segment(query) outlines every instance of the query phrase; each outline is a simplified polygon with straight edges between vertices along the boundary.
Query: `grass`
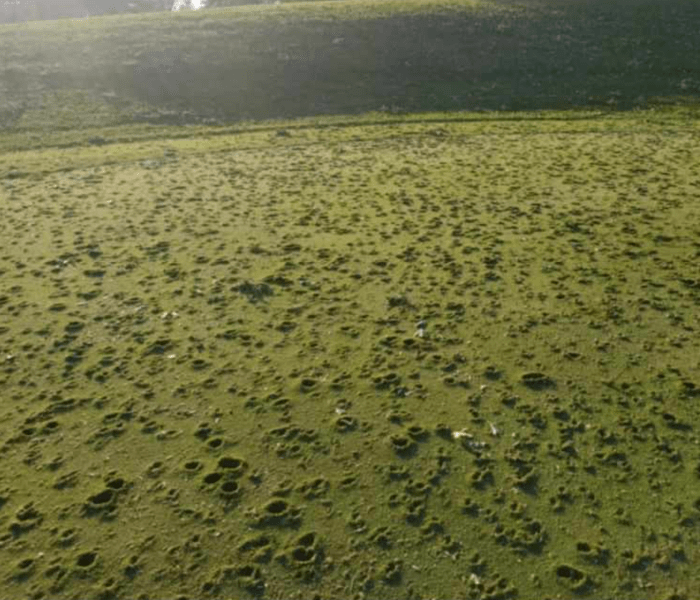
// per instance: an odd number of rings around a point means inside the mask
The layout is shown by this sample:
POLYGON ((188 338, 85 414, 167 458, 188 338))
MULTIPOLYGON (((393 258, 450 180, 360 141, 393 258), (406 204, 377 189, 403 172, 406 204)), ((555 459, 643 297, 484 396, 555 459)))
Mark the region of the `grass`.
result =
POLYGON ((381 109, 408 112, 471 110, 530 110, 593 107, 616 109, 647 107, 657 99, 675 98, 695 104, 700 96, 700 75, 694 60, 700 11, 696 2, 621 2, 612 11, 608 2, 421 2, 316 2, 206 10, 1 25, 0 48, 4 61, 0 76, 0 114, 7 129, 27 131, 55 128, 73 129, 79 124, 119 125, 128 122, 221 122, 369 112, 381 109), (65 94, 83 95, 79 106, 65 101, 65 94), (51 105, 57 93, 59 110, 51 105))
POLYGON ((682 32, 695 6, 623 3, 615 11, 600 4, 352 2, 257 7, 176 15, 143 15, 0 28, 6 120, 0 145, 0 326, 0 581, 12 598, 464 598, 475 599, 545 598, 686 599, 698 597, 698 442, 700 264, 698 114, 689 73, 680 97, 674 72, 657 65, 687 65, 682 32), (582 104, 574 111, 552 34, 577 36, 571 65, 601 60, 578 81, 582 104), (648 57, 639 80, 615 68, 632 48, 648 57), (175 86, 189 72, 195 83, 169 96, 153 94, 146 81, 175 86), (302 70, 307 76, 309 105, 284 91, 302 70), (449 104, 446 91, 459 84, 481 104, 449 104), (663 39, 604 35, 655 28, 675 33, 663 39), (223 85, 219 93, 215 73, 243 74, 248 88, 223 85), (347 47, 335 56, 320 51, 339 36, 347 47), (513 89, 528 79, 534 91, 516 102, 513 89), (550 110, 557 89, 568 110, 550 110), (597 91, 614 103, 583 100, 597 91), (649 56, 645 42, 667 49, 649 56), (645 88, 644 106, 630 101, 645 88))
POLYGON ((95 597, 206 595, 220 597, 393 596, 438 597, 567 597, 572 593, 627 599, 696 596, 697 427, 699 265, 697 123, 673 111, 561 115, 376 115, 213 128, 143 128, 106 144, 37 148, 2 154, 2 237, 11 241, 0 258, 3 279, 0 386, 4 394, 0 481, 5 586, 12 596, 95 597), (226 469, 243 459, 245 472, 234 476, 226 469))

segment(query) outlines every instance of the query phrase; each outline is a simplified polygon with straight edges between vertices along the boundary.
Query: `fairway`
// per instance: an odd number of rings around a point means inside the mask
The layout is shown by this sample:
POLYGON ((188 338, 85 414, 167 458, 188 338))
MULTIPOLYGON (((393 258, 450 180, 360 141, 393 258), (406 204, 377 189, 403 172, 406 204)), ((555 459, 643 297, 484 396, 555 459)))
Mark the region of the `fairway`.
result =
POLYGON ((678 110, 619 114, 605 113, 416 115, 391 119, 386 115, 243 125, 231 129, 170 127, 130 132, 131 139, 58 148, 37 147, 0 156, 1 185, 0 404, 0 570, 6 595, 15 598, 572 598, 695 598, 699 593, 700 458, 698 448, 700 249, 698 124, 678 110))

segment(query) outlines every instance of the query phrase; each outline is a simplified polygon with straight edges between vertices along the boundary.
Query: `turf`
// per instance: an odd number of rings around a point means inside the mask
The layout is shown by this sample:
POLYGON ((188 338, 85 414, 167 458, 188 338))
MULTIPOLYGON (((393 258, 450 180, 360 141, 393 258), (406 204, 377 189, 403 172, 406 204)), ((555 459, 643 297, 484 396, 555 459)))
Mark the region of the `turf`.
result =
POLYGON ((286 123, 210 135, 211 129, 160 128, 161 139, 16 152, 2 188, 2 280, 2 507, 4 582, 12 597, 310 597, 567 597, 575 592, 619 598, 694 597, 697 593, 697 441, 699 264, 697 123, 663 111, 652 114, 584 114, 568 119, 521 114, 518 119, 425 115, 401 122, 286 123))
MULTIPOLYGON (((9 598, 512 598, 696 599, 700 595, 700 126, 692 93, 672 100, 671 77, 648 68, 656 105, 620 110, 637 93, 631 78, 615 102, 576 110, 422 112, 443 102, 427 68, 416 79, 360 58, 373 30, 397 36, 375 56, 399 56, 401 32, 449 21, 461 27, 507 14, 541 15, 563 31, 580 20, 601 29, 634 4, 620 4, 619 14, 595 4, 305 4, 212 11, 165 18, 161 14, 56 23, 29 23, 0 30, 0 51, 11 57, 1 77, 20 109, 8 108, 5 130, 0 134, 0 589, 9 598), (142 84, 106 95, 99 77, 116 81, 117 64, 164 39, 189 40, 223 69, 256 74, 229 106, 208 92, 209 103, 147 94, 142 84), (289 42, 315 47, 314 31, 355 41, 326 111, 296 101, 293 95, 264 103, 257 89, 282 89, 261 75, 273 62, 254 46, 222 32, 289 50, 289 42), (239 58, 225 66, 217 44, 240 44, 239 58), (365 112, 393 89, 400 103, 382 111, 365 112), (77 48, 90 48, 81 63, 68 59, 77 48), (25 88, 7 87, 8 73, 25 88)), ((694 7, 657 5, 656 21, 682 27, 694 7)), ((508 82, 505 72, 479 102, 501 102, 508 82)), ((431 54, 436 63, 458 62, 447 50, 458 35, 431 54)), ((613 73, 585 77, 586 90, 603 89, 613 73)), ((515 55, 504 50, 496 62, 512 66, 515 55)), ((546 109, 546 94, 524 99, 546 109)), ((693 42, 678 35, 666 47, 693 42)), ((327 78, 308 80, 330 90, 327 78)))

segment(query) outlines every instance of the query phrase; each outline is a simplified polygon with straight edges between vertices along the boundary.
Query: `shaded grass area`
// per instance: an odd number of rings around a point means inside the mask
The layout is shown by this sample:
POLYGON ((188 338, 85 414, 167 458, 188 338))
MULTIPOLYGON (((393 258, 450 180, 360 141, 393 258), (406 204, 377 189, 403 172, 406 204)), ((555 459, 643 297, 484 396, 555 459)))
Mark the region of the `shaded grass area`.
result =
POLYGON ((137 127, 100 133, 107 142, 0 153, 0 268, 0 577, 10 597, 460 598, 612 597, 624 600, 698 597, 699 458, 698 449, 700 259, 698 122, 675 110, 633 113, 521 116, 441 115, 346 117, 223 128, 137 127))
POLYGON ((5 128, 27 131, 140 122, 166 123, 215 122, 384 111, 525 110, 595 106, 624 110, 662 101, 696 103, 700 93, 700 73, 696 62, 700 6, 690 1, 563 2, 548 0, 521 2, 460 2, 324 2, 216 9, 170 14, 127 15, 0 26, 0 112, 5 128))

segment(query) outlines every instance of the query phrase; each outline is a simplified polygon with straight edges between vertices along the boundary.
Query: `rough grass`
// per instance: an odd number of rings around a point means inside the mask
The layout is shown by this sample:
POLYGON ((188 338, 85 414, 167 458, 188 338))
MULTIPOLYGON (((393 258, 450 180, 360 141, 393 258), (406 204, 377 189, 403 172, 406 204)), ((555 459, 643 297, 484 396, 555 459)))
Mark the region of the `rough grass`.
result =
POLYGON ((624 599, 697 597, 698 452, 700 252, 698 123, 675 111, 561 115, 422 115, 401 119, 384 115, 242 125, 230 129, 163 127, 104 132, 102 141, 2 153, 0 287, 0 455, 0 576, 10 597, 323 597, 524 598, 587 595, 624 599))
POLYGON ((0 140, 0 576, 4 596, 15 598, 537 598, 691 599, 698 595, 700 338, 699 126, 694 3, 526 3, 325 3, 16 25, 0 28, 0 95, 6 125, 0 140), (576 106, 581 110, 527 112, 518 109, 576 106))

